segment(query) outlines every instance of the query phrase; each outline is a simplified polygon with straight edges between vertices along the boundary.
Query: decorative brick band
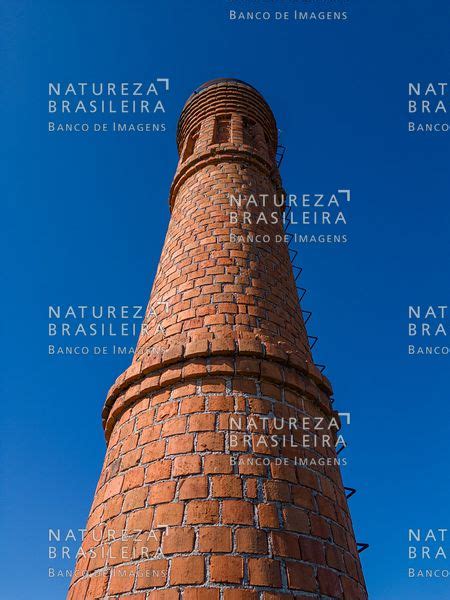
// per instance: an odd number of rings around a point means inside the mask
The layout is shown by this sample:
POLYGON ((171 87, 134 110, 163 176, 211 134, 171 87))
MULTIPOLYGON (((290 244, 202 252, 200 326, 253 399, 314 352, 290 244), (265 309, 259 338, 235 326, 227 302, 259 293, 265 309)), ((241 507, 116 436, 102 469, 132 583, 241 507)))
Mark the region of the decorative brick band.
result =
POLYGON ((240 340, 236 343, 231 340, 222 339, 212 342, 202 341, 170 348, 162 354, 151 355, 133 364, 117 378, 115 383, 109 390, 102 414, 106 440, 108 441, 116 420, 129 405, 150 392, 172 384, 177 381, 183 381, 207 375, 253 375, 265 380, 282 384, 316 401, 325 414, 333 415, 329 398, 333 392, 329 381, 314 364, 305 361, 303 357, 294 353, 288 353, 273 345, 260 343, 256 340, 240 340), (232 374, 227 363, 221 372, 219 358, 234 356, 234 364, 232 374), (254 360, 250 361, 246 358, 251 356, 254 360))
POLYGON ((243 161, 255 166, 259 169, 272 181, 276 188, 282 191, 281 180, 278 170, 271 162, 249 150, 242 150, 230 145, 218 145, 210 148, 208 152, 199 156, 195 155, 187 159, 185 163, 181 165, 176 174, 170 190, 169 203, 170 208, 172 211, 177 194, 182 184, 186 182, 191 176, 209 165, 219 164, 224 161, 241 163, 243 161))

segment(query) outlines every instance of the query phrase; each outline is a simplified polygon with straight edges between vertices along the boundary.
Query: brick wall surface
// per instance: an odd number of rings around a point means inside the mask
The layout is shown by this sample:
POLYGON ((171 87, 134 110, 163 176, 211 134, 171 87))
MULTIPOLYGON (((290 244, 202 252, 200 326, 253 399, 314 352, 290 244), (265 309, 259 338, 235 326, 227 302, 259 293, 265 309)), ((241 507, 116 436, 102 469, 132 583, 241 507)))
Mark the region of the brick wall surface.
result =
MULTIPOLYGON (((282 224, 230 223, 230 205, 229 195, 281 195, 282 189, 275 158, 277 130, 270 108, 254 89, 240 81, 222 80, 206 85, 189 99, 180 118, 177 140, 181 157, 170 193, 172 214, 143 329, 132 365, 112 385, 102 414, 108 447, 88 521, 87 531, 68 594, 68 600, 107 598, 143 600, 214 599, 244 599, 259 600, 323 598, 366 599, 367 595, 334 446, 325 437, 336 439, 337 430, 326 426, 337 420, 330 403, 331 385, 313 364, 286 245, 273 240, 282 233, 282 224), (269 235, 271 241, 230 241, 230 235, 269 235)), ((283 210, 270 205, 249 209, 254 215, 283 210)))

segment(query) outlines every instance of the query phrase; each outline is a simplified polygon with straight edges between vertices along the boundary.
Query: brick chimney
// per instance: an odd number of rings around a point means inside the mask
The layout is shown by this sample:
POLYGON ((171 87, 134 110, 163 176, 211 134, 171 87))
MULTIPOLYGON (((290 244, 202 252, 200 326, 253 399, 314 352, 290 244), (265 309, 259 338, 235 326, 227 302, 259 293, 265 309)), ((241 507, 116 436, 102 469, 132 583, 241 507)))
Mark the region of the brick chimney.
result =
POLYGON ((239 80, 221 79, 203 84, 188 100, 179 119, 177 141, 180 158, 170 193, 171 218, 142 331, 132 365, 117 379, 109 392, 102 415, 108 448, 88 521, 87 530, 68 595, 69 600, 108 598, 126 600, 260 600, 326 598, 365 600, 367 595, 334 444, 325 442, 327 436, 336 441, 338 420, 330 405, 331 385, 313 363, 288 251, 283 239, 281 181, 276 162, 277 128, 271 109, 256 89, 239 80))

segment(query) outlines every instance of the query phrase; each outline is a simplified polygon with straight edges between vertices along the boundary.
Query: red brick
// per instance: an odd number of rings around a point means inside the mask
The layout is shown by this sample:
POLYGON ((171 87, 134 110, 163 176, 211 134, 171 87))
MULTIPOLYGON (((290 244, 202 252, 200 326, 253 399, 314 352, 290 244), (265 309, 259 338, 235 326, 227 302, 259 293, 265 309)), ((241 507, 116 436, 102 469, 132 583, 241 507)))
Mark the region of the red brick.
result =
POLYGON ((127 531, 140 530, 147 531, 151 530, 154 509, 152 508, 144 508, 133 512, 128 514, 127 523, 127 531))
POLYGON ((121 567, 111 574, 111 578, 109 586, 109 595, 117 594, 131 591, 133 587, 135 578, 136 570, 136 566, 130 565, 122 565, 121 567))
POLYGON ((231 552, 232 548, 232 532, 231 528, 214 526, 215 527, 201 527, 199 530, 199 552, 231 552))
POLYGON ((313 592, 317 591, 317 583, 314 574, 313 568, 298 562, 287 562, 287 568, 288 584, 290 589, 296 589, 308 592, 313 592))
POLYGON ((277 528, 280 526, 277 508, 275 504, 260 504, 258 507, 258 516, 260 528, 261 527, 277 528))
POLYGON ((75 584, 75 579, 71 583, 71 587, 68 595, 67 600, 75 600, 78 598, 85 598, 87 595, 88 588, 90 584, 90 579, 84 579, 82 580, 78 580, 75 584))
POLYGON ((299 544, 301 556, 302 560, 308 562, 314 563, 320 565, 325 565, 325 552, 323 544, 321 541, 307 537, 301 536, 299 539, 299 544))
POLYGON ((162 427, 161 423, 153 426, 147 427, 142 430, 139 439, 139 444, 145 444, 156 441, 160 438, 162 427))
POLYGON ((287 481, 293 483, 297 482, 296 474, 296 470, 294 466, 290 465, 279 465, 272 463, 271 468, 272 477, 275 479, 279 479, 287 481))
POLYGON ((336 521, 337 520, 336 511, 335 507, 332 501, 325 497, 320 495, 317 495, 316 499, 319 511, 320 514, 326 517, 336 521))
POLYGON ((245 482, 246 497, 250 498, 255 499, 258 497, 258 484, 257 480, 252 478, 248 478, 245 482))
POLYGON ((192 414, 189 419, 189 432, 210 431, 214 431, 215 425, 215 414, 192 414))
POLYGON ((333 597, 334 598, 343 598, 343 594, 339 576, 334 572, 329 569, 318 567, 318 574, 319 586, 321 594, 333 597))
POLYGON ((264 490, 267 501, 274 501, 289 502, 291 498, 290 493, 289 485, 285 482, 275 481, 266 481, 264 485, 264 490))
POLYGON ((165 451, 166 440, 159 440, 145 446, 143 450, 142 459, 142 463, 147 463, 164 457, 165 451))
MULTIPOLYGON (((107 587, 109 578, 108 573, 99 574, 91 578, 89 586, 89 598, 96 599, 103 598, 106 592, 107 587)), ((134 579, 130 577, 132 585, 134 580, 134 579)))
POLYGON ((171 585, 192 584, 200 584, 204 582, 205 578, 205 567, 204 558, 201 556, 191 556, 189 557, 173 557, 171 564, 171 576, 170 581, 171 585))
POLYGON ((258 600, 258 592, 249 590, 237 588, 225 588, 223 593, 224 593, 223 600, 258 600))
POLYGON ((106 484, 105 489, 103 496, 103 500, 105 501, 114 496, 120 493, 123 485, 124 477, 120 476, 112 479, 106 484))
POLYGON ((202 588, 188 587, 183 589, 183 600, 219 600, 220 589, 216 588, 202 588))
POLYGON ((225 443, 225 437, 223 433, 199 433, 197 436, 197 451, 223 451, 225 443))
POLYGON ((183 384, 178 386, 176 386, 172 391, 172 395, 171 393, 172 398, 176 399, 179 398, 186 396, 190 396, 196 393, 196 385, 194 384, 183 384))
POLYGON ((184 511, 184 503, 173 503, 169 504, 165 504, 156 506, 155 510, 154 523, 154 527, 160 527, 174 525, 179 525, 182 523, 184 511))
POLYGON ((173 501, 175 494, 176 482, 172 481, 165 482, 157 483, 151 485, 150 489, 149 500, 148 499, 149 504, 158 504, 173 501))
POLYGON ((294 534, 282 531, 281 531, 271 533, 273 553, 276 556, 301 559, 298 537, 294 534))
POLYGON ((165 584, 167 579, 168 565, 168 561, 156 559, 140 563, 137 578, 136 589, 146 589, 156 587, 163 587, 165 584))
POLYGON ((285 524, 287 530, 299 532, 304 533, 309 533, 310 529, 310 525, 307 513, 303 510, 299 508, 293 507, 287 507, 283 509, 283 513, 285 524))
POLYGON ((254 518, 254 507, 252 503, 241 500, 224 500, 222 504, 222 520, 224 524, 233 524, 252 525, 254 518))
POLYGON ((187 420, 185 416, 181 416, 170 420, 164 423, 162 429, 162 433, 161 431, 163 437, 176 435, 185 433, 187 425, 187 420))
POLYGON ((181 404, 181 408, 180 410, 181 414, 186 414, 200 412, 204 410, 205 401, 204 397, 199 397, 195 397, 187 398, 182 400, 181 404))
POLYGON ((313 509, 314 505, 312 491, 308 488, 297 486, 292 487, 292 497, 294 504, 310 509, 313 509))
POLYGON ((248 528, 241 528, 237 529, 235 535, 237 552, 253 554, 262 554, 267 553, 268 549, 266 532, 250 527, 248 528))
POLYGON ((149 487, 145 487, 143 488, 138 488, 130 491, 126 493, 124 499, 122 507, 122 512, 127 512, 134 509, 143 507, 147 498, 149 493, 149 487))
POLYGON ((215 497, 234 497, 238 498, 242 497, 242 481, 239 476, 229 475, 225 475, 221 476, 212 476, 212 495, 215 497))
POLYGON ((185 435, 179 435, 169 438, 167 444, 167 455, 178 454, 182 454, 192 452, 194 447, 194 438, 193 434, 187 434, 185 435))
POLYGON ((162 421, 171 418, 178 414, 178 409, 179 405, 177 401, 173 401, 171 402, 167 402, 158 406, 157 411, 157 421, 162 421))
POLYGON ((122 489, 122 493, 134 488, 142 486, 144 479, 144 467, 136 467, 125 472, 125 475, 122 489))
POLYGON ((184 455, 182 456, 178 456, 174 459, 173 470, 173 475, 176 476, 194 474, 201 473, 201 457, 198 455, 184 455))
POLYGON ((128 469, 135 466, 139 463, 142 453, 142 448, 138 448, 131 451, 122 456, 121 463, 121 470, 128 469))
POLYGON ((213 411, 217 411, 226 412, 234 410, 234 396, 210 396, 208 400, 208 406, 209 410, 213 411))
POLYGON ((204 457, 204 472, 207 474, 215 474, 219 473, 228 474, 233 472, 233 467, 231 463, 231 455, 209 454, 204 457))
POLYGON ((147 483, 151 483, 162 480, 169 479, 171 475, 172 464, 172 460, 162 460, 154 462, 147 467, 146 472, 145 480, 147 483))
POLYGON ((255 455, 245 454, 239 456, 238 463, 239 473, 243 475, 248 475, 265 476, 267 471, 267 467, 255 455))
POLYGON ((206 476, 197 476, 195 477, 189 477, 180 481, 179 486, 179 497, 181 500, 197 498, 206 498, 208 495, 208 480, 206 476))
MULTIPOLYGON (((179 600, 179 591, 175 588, 171 588, 173 589, 155 590, 148 593, 147 600, 179 600)), ((128 599, 131 600, 145 600, 145 596, 140 597, 140 595, 134 595, 128 599)), ((120 598, 120 600, 128 600, 125 598, 120 598)))
POLYGON ((345 568, 343 554, 341 549, 337 547, 328 544, 326 547, 326 561, 328 565, 337 570, 344 571, 345 568))
POLYGON ((342 577, 341 580, 344 596, 343 596, 345 600, 366 600, 367 598, 366 594, 362 592, 361 588, 356 581, 347 577, 342 577))
POLYGON ((187 513, 186 522, 189 524, 204 524, 217 523, 219 516, 219 505, 217 501, 201 501, 191 500, 187 507, 187 513))
POLYGON ((225 379, 220 379, 208 378, 203 382, 202 387, 202 393, 207 394, 212 393, 216 394, 225 392, 225 379))
POLYGON ((281 587, 280 562, 266 558, 248 558, 249 577, 250 585, 273 587, 277 588, 281 587))
POLYGON ((105 521, 119 514, 122 508, 123 502, 123 496, 119 495, 113 497, 104 504, 103 518, 105 521))
POLYGON ((311 535, 319 537, 325 539, 329 539, 331 536, 331 529, 328 523, 324 518, 317 515, 312 514, 310 515, 311 529, 311 535))
POLYGON ((244 563, 243 558, 230 555, 224 556, 216 556, 212 555, 210 562, 210 578, 211 582, 220 583, 238 583, 243 580, 244 572, 244 563))
POLYGON ((183 553, 192 551, 194 547, 195 537, 193 528, 189 527, 171 527, 166 530, 163 536, 162 551, 164 554, 183 553))

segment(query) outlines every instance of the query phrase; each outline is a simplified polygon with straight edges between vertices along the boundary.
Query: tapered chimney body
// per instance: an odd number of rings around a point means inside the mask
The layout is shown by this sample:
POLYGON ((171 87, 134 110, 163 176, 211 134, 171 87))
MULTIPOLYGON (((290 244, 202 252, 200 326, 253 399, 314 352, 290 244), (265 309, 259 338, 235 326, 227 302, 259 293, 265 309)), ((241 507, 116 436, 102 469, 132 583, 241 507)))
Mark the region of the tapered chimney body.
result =
POLYGON ((189 98, 180 117, 177 140, 180 158, 170 193, 171 217, 143 328, 132 364, 115 382, 106 400, 103 417, 108 449, 87 525, 87 532, 68 595, 69 600, 108 598, 143 600, 259 600, 325 598, 364 600, 367 595, 334 445, 337 418, 330 405, 331 385, 313 363, 287 247, 283 240, 281 181, 276 163, 277 131, 273 114, 262 96, 246 83, 228 78, 205 83, 189 98))

